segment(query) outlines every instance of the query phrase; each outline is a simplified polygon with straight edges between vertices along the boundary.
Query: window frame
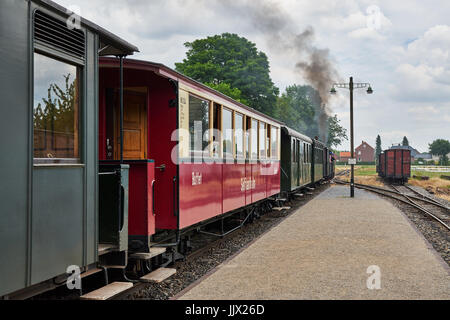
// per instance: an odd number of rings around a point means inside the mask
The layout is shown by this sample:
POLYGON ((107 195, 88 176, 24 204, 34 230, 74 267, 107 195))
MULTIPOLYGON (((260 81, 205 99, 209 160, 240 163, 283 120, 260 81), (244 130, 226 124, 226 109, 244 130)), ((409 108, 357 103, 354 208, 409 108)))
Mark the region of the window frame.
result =
POLYGON ((67 54, 48 48, 35 42, 34 41, 32 52, 32 92, 33 100, 31 108, 34 113, 35 79, 35 69, 36 65, 35 60, 35 55, 38 54, 44 57, 76 68, 77 80, 77 92, 78 90, 77 105, 77 123, 78 127, 77 138, 77 150, 74 149, 74 153, 78 153, 78 158, 39 158, 35 157, 34 152, 35 151, 34 134, 34 121, 31 122, 32 140, 32 160, 33 166, 84 166, 85 161, 83 149, 84 143, 83 139, 84 133, 84 123, 83 119, 84 111, 84 88, 85 66, 83 61, 72 57, 69 59, 67 54))

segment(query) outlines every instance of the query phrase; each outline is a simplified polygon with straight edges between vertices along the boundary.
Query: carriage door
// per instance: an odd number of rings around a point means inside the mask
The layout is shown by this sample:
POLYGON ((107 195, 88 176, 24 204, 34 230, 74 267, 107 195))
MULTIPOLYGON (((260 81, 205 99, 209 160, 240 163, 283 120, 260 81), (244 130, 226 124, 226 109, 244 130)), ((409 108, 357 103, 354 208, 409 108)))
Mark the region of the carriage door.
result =
MULTIPOLYGON (((147 153, 147 92, 143 90, 125 90, 124 93, 123 138, 124 147, 123 148, 123 158, 127 160, 139 160, 146 159, 147 153)), ((119 96, 116 95, 115 121, 114 140, 115 141, 114 156, 116 160, 120 159, 120 103, 119 96)))

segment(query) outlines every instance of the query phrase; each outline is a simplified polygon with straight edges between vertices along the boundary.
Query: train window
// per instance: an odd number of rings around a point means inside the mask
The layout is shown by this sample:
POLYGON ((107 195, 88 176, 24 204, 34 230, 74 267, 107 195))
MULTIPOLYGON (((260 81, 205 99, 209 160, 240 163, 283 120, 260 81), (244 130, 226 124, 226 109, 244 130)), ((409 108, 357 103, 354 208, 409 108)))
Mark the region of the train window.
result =
POLYGON ((235 153, 237 158, 241 158, 241 160, 244 156, 244 133, 243 135, 244 129, 244 117, 243 115, 239 113, 235 113, 235 153))
POLYGON ((291 138, 291 161, 294 162, 295 162, 295 139, 293 138, 291 138))
POLYGON ((251 142, 250 137, 251 137, 250 133, 251 123, 251 119, 250 117, 246 117, 245 124, 246 122, 245 140, 245 158, 248 159, 250 158, 250 146, 251 142))
POLYGON ((278 128, 271 126, 271 155, 272 159, 278 159, 278 128))
POLYGON ((79 90, 80 68, 75 66, 46 56, 35 52, 34 55, 34 98, 33 111, 34 155, 34 163, 80 163, 79 148, 79 110, 80 92, 79 90))
POLYGON ((208 131, 209 133, 209 108, 210 102, 206 100, 190 95, 189 98, 189 121, 190 143, 191 156, 196 157, 203 157, 203 151, 208 148, 209 142, 208 131))
POLYGON ((260 121, 259 124, 259 158, 261 159, 265 159, 266 157, 265 141, 266 133, 266 124, 260 121))
POLYGON ((213 108, 213 124, 212 143, 212 154, 214 158, 219 158, 220 156, 220 148, 221 142, 220 144, 221 136, 221 119, 220 121, 221 113, 221 105, 214 103, 213 108))
POLYGON ((233 142, 233 126, 232 128, 233 120, 233 115, 231 110, 224 108, 223 107, 222 116, 222 133, 223 141, 222 145, 223 151, 223 157, 226 158, 233 158, 233 148, 232 150, 233 142))
POLYGON ((252 118, 251 125, 251 130, 250 128, 251 134, 251 158, 256 160, 257 158, 258 160, 258 121, 253 119, 252 118))
POLYGON ((265 142, 266 156, 269 160, 271 157, 271 150, 270 146, 271 138, 270 140, 271 130, 271 126, 267 124, 266 127, 266 135, 265 142))
POLYGON ((296 162, 300 162, 300 142, 298 139, 296 142, 296 150, 297 148, 296 152, 297 160, 296 162))

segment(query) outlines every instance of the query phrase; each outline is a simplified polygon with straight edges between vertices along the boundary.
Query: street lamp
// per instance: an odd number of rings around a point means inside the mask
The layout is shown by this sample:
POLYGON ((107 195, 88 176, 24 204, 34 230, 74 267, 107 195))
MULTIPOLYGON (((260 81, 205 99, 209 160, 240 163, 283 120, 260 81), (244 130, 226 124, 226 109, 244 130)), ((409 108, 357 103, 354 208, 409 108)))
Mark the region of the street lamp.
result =
POLYGON ((351 147, 351 172, 350 191, 350 195, 353 199, 354 195, 354 166, 356 163, 354 156, 354 140, 353 117, 353 89, 367 88, 367 94, 373 94, 373 89, 369 83, 353 83, 353 77, 350 77, 350 83, 335 83, 331 89, 330 94, 337 94, 336 88, 344 88, 350 90, 350 125, 351 147))

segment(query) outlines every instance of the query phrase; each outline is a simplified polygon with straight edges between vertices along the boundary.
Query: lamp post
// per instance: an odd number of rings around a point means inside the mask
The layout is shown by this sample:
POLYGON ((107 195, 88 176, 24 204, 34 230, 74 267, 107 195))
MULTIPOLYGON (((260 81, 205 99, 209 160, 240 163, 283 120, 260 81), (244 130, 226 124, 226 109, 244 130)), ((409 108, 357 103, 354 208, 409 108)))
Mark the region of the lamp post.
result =
POLYGON ((354 195, 354 167, 355 163, 354 152, 354 138, 353 115, 353 93, 354 89, 367 88, 367 94, 372 94, 373 91, 369 83, 353 83, 353 77, 350 77, 350 83, 335 83, 332 88, 330 92, 332 94, 337 94, 336 88, 342 88, 349 89, 350 93, 350 128, 351 150, 351 170, 350 191, 350 195, 353 199, 354 195))

